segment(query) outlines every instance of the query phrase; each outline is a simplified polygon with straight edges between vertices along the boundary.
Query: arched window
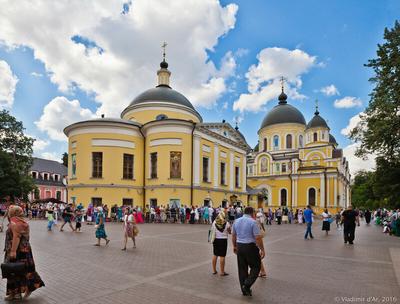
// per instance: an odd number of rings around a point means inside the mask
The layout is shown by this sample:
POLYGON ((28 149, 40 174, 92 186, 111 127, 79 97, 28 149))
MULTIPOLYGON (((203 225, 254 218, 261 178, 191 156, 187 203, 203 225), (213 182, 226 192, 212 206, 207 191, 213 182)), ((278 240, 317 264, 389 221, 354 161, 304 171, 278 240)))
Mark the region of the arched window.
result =
POLYGON ((291 149, 292 147, 292 136, 291 134, 287 134, 286 139, 286 149, 291 149))
POLYGON ((281 206, 287 206, 287 190, 285 189, 281 189, 280 194, 280 200, 281 200, 280 202, 281 206))
POLYGON ((314 132, 313 137, 313 141, 316 142, 318 141, 318 136, 317 132, 314 132))
POLYGON ((303 136, 301 135, 299 135, 299 147, 302 148, 303 146, 303 136))
POLYGON ((167 115, 163 114, 159 114, 158 116, 157 114, 156 120, 163 120, 168 118, 167 115))
POLYGON ((264 152, 267 151, 267 138, 264 138, 263 141, 263 150, 264 152))
POLYGON ((278 150, 279 148, 279 136, 277 135, 276 134, 273 138, 273 140, 274 150, 278 150))
POLYGON ((311 206, 315 206, 316 204, 316 193, 315 188, 310 188, 308 191, 308 204, 311 206))

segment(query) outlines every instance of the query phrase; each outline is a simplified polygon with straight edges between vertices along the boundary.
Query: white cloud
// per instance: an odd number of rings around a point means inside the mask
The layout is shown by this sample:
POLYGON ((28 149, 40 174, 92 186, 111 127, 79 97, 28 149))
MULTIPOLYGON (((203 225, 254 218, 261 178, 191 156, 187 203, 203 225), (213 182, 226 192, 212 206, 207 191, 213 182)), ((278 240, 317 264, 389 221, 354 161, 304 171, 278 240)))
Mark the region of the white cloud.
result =
POLYGON ((0 40, 8 47, 26 46, 33 49, 34 57, 43 62, 51 80, 63 91, 68 91, 76 87, 94 95, 100 106, 97 112, 117 117, 123 108, 129 104, 133 97, 148 88, 156 85, 156 71, 161 60, 161 42, 168 41, 167 58, 172 74, 171 85, 189 97, 195 105, 211 107, 226 90, 225 79, 233 62, 228 60, 219 71, 206 52, 213 51, 220 38, 228 33, 235 25, 238 7, 235 3, 223 6, 216 0, 179 0, 173 1, 155 0, 150 2, 146 0, 135 0, 130 10, 122 14, 124 1, 113 0, 107 1, 88 0, 83 2, 78 0, 39 1, 34 2, 21 0, 8 3, 2 6, 0 13, 0 40))
POLYGON ((340 94, 338 90, 335 86, 336 85, 330 84, 332 85, 329 85, 320 89, 320 93, 321 92, 327 96, 331 96, 340 95, 340 94))
POLYGON ((359 98, 348 96, 345 97, 341 99, 336 99, 334 102, 334 106, 337 108, 347 108, 358 107, 362 106, 362 102, 359 98))
POLYGON ((258 64, 250 67, 246 76, 248 83, 248 93, 240 95, 238 100, 234 101, 233 110, 244 111, 259 112, 267 102, 277 99, 281 89, 279 80, 282 75, 286 79, 285 86, 285 93, 292 99, 303 99, 306 97, 299 92, 302 85, 301 75, 307 72, 311 68, 318 65, 317 61, 315 56, 311 56, 303 51, 298 49, 292 50, 274 47, 263 49, 257 56, 258 64))
POLYGON ((43 75, 43 74, 35 72, 31 72, 31 76, 36 77, 42 77, 43 75))
POLYGON ((362 112, 361 112, 356 115, 350 118, 349 122, 347 126, 341 130, 341 134, 345 136, 349 136, 351 131, 354 129, 361 120, 361 116, 365 114, 362 112))
POLYGON ((61 162, 62 156, 57 153, 53 152, 44 152, 41 154, 41 158, 42 158, 55 161, 61 162))
POLYGON ((371 154, 366 157, 366 159, 362 159, 355 156, 355 152, 359 144, 358 143, 354 143, 349 145, 343 149, 343 155, 345 156, 349 163, 349 167, 350 173, 354 176, 356 172, 363 170, 367 170, 366 171, 374 169, 375 165, 375 156, 371 154))
POLYGON ((16 85, 18 81, 18 77, 13 74, 11 69, 7 62, 2 60, 0 60, 0 109, 3 108, 11 108, 13 104, 14 100, 14 94, 16 89, 16 85))
POLYGON ((88 109, 82 108, 78 100, 68 100, 66 97, 58 96, 49 102, 44 108, 43 113, 39 120, 35 123, 39 130, 46 132, 51 139, 59 141, 65 141, 66 137, 63 133, 63 129, 67 126, 73 123, 78 121, 90 119, 95 117, 94 113, 93 113, 88 109))
POLYGON ((222 106, 223 111, 224 110, 228 109, 228 102, 225 101, 222 106))

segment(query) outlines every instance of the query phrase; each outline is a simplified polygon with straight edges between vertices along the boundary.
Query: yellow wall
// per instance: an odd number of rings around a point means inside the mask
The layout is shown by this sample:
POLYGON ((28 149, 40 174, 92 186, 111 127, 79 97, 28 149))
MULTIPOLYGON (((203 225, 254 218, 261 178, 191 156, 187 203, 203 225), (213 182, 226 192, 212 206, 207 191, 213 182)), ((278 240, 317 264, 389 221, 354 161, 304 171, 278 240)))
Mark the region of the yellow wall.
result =
POLYGON ((263 151, 263 139, 267 136, 267 144, 268 148, 267 151, 273 151, 273 136, 278 135, 280 139, 279 142, 279 149, 282 150, 286 149, 286 135, 291 133, 292 137, 292 149, 299 149, 299 135, 303 135, 303 147, 305 144, 305 138, 304 131, 305 127, 303 125, 291 123, 286 124, 282 124, 270 126, 264 128, 259 131, 260 152, 263 151))

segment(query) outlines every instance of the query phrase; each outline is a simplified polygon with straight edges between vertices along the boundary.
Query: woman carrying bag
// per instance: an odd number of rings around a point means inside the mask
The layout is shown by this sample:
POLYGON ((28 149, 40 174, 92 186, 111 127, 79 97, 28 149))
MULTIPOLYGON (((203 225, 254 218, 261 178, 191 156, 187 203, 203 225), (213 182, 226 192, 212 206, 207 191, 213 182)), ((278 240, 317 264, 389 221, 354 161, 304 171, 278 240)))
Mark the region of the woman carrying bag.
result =
POLYGON ((4 263, 1 265, 3 278, 7 278, 6 296, 4 300, 8 301, 21 299, 21 295, 22 293, 24 298, 28 298, 33 291, 43 286, 45 286, 39 275, 35 269, 35 265, 31 248, 29 241, 29 225, 23 217, 23 208, 14 205, 9 208, 8 213, 9 225, 6 232, 5 247, 5 256, 4 263), (16 266, 22 266, 23 265, 22 269, 16 266))
POLYGON ((225 272, 225 259, 227 251, 228 240, 228 236, 231 232, 231 228, 230 223, 226 221, 226 217, 224 211, 221 211, 218 215, 214 222, 212 223, 212 227, 210 231, 211 234, 210 241, 213 245, 213 251, 212 266, 214 275, 218 273, 216 269, 217 262, 218 256, 220 259, 220 276, 226 276, 229 274, 225 272))

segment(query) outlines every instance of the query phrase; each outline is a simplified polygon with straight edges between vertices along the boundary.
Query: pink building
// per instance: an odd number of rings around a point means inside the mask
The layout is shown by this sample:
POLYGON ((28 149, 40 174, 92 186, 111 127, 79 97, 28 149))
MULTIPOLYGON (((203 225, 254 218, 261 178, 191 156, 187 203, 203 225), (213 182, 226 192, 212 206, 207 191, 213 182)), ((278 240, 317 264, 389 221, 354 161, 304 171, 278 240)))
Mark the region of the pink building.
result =
POLYGON ((54 198, 66 202, 67 200, 67 190, 66 186, 67 174, 67 167, 60 163, 56 161, 49 160, 38 158, 34 158, 33 163, 31 167, 30 173, 32 176, 38 189, 32 192, 29 196, 30 201, 38 199, 43 199, 54 198))

